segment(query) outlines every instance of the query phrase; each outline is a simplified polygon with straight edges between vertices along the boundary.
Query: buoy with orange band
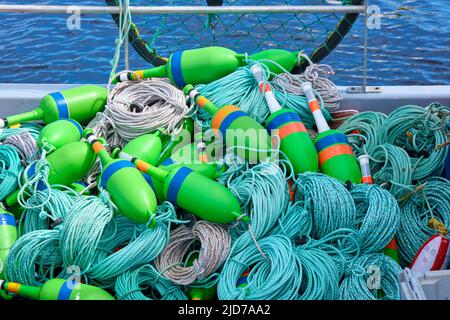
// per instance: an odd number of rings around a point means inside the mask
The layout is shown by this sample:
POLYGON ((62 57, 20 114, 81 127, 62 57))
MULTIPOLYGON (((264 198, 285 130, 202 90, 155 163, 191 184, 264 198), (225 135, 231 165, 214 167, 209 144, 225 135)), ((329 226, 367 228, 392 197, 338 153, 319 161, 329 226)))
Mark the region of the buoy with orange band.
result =
POLYGON ((317 152, 313 143, 307 131, 298 114, 294 111, 287 109, 282 109, 275 97, 268 82, 265 82, 263 78, 263 71, 259 65, 252 65, 251 70, 258 83, 260 90, 264 95, 271 114, 266 121, 265 125, 268 131, 273 135, 280 137, 280 150, 286 155, 293 167, 295 175, 308 171, 317 172, 319 168, 317 152))
POLYGON ((170 171, 164 168, 154 166, 130 155, 120 152, 120 157, 126 158, 136 166, 141 172, 146 173, 163 184, 163 189, 164 197, 174 205, 179 207, 199 217, 204 220, 215 223, 230 223, 240 218, 245 222, 249 222, 248 216, 243 216, 238 199, 225 186, 194 171, 184 166, 176 167, 170 171))
MULTIPOLYGON (((358 159, 362 175, 361 182, 364 184, 368 184, 372 185, 373 183, 369 162, 369 156, 367 155, 362 155, 358 157, 358 159)), ((398 263, 399 263, 399 259, 397 243, 395 236, 386 246, 383 250, 383 253, 387 256, 388 256, 394 260, 398 263)))
POLYGON ((269 158, 271 150, 271 140, 265 128, 237 107, 232 105, 225 106, 219 109, 213 103, 203 96, 191 85, 187 85, 184 89, 184 93, 190 96, 202 108, 212 115, 211 126, 215 133, 221 136, 226 143, 227 149, 231 148, 235 154, 252 163, 266 160, 269 158))
POLYGON ((337 130, 331 130, 322 113, 310 82, 303 82, 302 88, 308 101, 309 106, 312 113, 319 133, 314 141, 315 146, 318 153, 320 170, 325 174, 333 177, 344 182, 350 181, 354 183, 361 183, 361 172, 357 161, 349 144, 345 134, 337 130))
POLYGON ((63 279, 55 278, 47 281, 42 287, 24 285, 22 284, 0 280, 0 289, 24 297, 37 300, 116 300, 109 293, 102 289, 94 286, 63 279))
MULTIPOLYGON (((151 217, 157 210, 157 200, 154 192, 140 172, 135 168, 134 164, 129 161, 122 159, 113 159, 106 150, 104 146, 94 134, 92 129, 88 128, 83 131, 83 135, 91 145, 93 150, 100 158, 102 165, 102 173, 100 179, 100 185, 110 193, 112 200, 118 208, 119 212, 131 220, 137 223, 147 223, 151 217)), ((153 219, 150 226, 154 226, 154 221, 153 219)))

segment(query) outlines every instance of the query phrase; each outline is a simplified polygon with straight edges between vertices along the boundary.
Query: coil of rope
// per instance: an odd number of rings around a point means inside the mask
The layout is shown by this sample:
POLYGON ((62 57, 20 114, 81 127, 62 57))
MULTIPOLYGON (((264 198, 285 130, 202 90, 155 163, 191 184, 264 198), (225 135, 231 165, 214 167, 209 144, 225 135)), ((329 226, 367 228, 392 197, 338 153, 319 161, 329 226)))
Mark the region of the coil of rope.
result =
POLYGON ((374 183, 375 183, 388 190, 398 201, 412 190, 413 190, 411 186, 412 182, 412 168, 410 158, 404 149, 391 144, 382 144, 375 147, 369 155, 370 161, 370 166, 374 183))
POLYGON ((322 64, 314 64, 308 56, 302 52, 299 52, 299 58, 305 59, 309 64, 302 74, 296 75, 286 72, 274 77, 273 82, 275 88, 283 89, 288 93, 300 96, 305 96, 300 84, 306 81, 311 83, 316 92, 321 98, 323 103, 328 109, 338 109, 343 98, 336 86, 328 77, 334 74, 334 72, 330 65, 322 64))
POLYGON ((146 264, 136 269, 127 271, 118 277, 115 284, 115 289, 118 300, 188 300, 186 295, 179 285, 174 284, 173 282, 161 276, 155 268, 151 264, 146 264), (149 291, 150 288, 151 290, 149 294, 143 293, 149 291))
POLYGON ((156 259, 155 264, 158 271, 165 277, 180 285, 189 285, 195 281, 199 280, 203 280, 219 269, 227 258, 230 251, 231 239, 226 229, 220 225, 215 224, 204 221, 198 221, 191 228, 184 225, 179 226, 171 232, 169 243, 166 247, 156 259), (191 246, 196 240, 200 242, 200 252, 198 258, 194 260, 192 266, 184 266, 183 261, 185 256, 191 248, 191 246))
POLYGON ((345 300, 400 300, 400 291, 398 281, 398 275, 402 269, 392 258, 380 253, 375 253, 368 255, 364 255, 355 260, 348 268, 345 276, 340 285, 339 292, 340 299, 345 300))
POLYGON ((354 115, 345 120, 343 124, 339 126, 339 130, 345 133, 352 148, 356 156, 367 154, 371 154, 378 145, 382 144, 382 140, 380 132, 381 128, 387 117, 384 113, 370 111, 366 111, 354 115))
POLYGON ((140 81, 127 81, 116 85, 109 94, 106 108, 100 120, 98 118, 91 122, 93 128, 96 133, 106 137, 109 144, 123 145, 123 143, 141 135, 158 130, 162 130, 169 135, 176 134, 181 128, 181 121, 189 114, 190 109, 186 104, 186 99, 183 92, 164 80, 158 79, 152 79, 140 81), (110 122, 106 125, 104 122, 110 122), (113 139, 110 138, 113 134, 113 139))
POLYGON ((430 177, 424 181, 400 203, 401 217, 401 222, 397 237, 400 261, 403 266, 408 266, 412 261, 415 255, 420 248, 431 236, 437 234, 436 230, 428 226, 429 219, 434 218, 441 222, 448 228, 450 227, 450 182, 444 178, 436 177, 430 177))
POLYGON ((302 281, 302 285, 299 291, 296 299, 303 300, 334 300, 338 297, 339 283, 340 278, 338 269, 331 257, 324 252, 318 249, 306 249, 299 247, 294 249, 297 256, 297 262, 301 271, 302 281))
POLYGON ((446 112, 450 112, 448 108, 437 103, 433 103, 425 108, 413 105, 407 105, 399 108, 390 113, 381 129, 381 136, 383 141, 403 148, 410 155, 412 170, 412 180, 419 180, 434 175, 438 176, 443 172, 445 158, 447 154, 448 147, 436 148, 445 142, 446 138, 441 129, 441 115, 446 112))
POLYGON ((18 187, 18 181, 22 168, 19 156, 16 149, 11 146, 7 145, 0 145, 0 201, 2 201, 18 187))
POLYGON ((295 201, 300 201, 305 209, 309 212, 312 217, 313 225, 313 229, 312 236, 319 239, 336 230, 343 228, 355 228, 356 218, 356 212, 355 205, 350 193, 340 181, 325 175, 318 173, 307 173, 298 175, 295 184, 297 188, 295 195, 295 201))
POLYGON ((25 130, 22 133, 9 136, 3 140, 4 144, 13 146, 17 151, 21 159, 28 163, 39 158, 39 150, 36 139, 32 136, 30 132, 25 130))
POLYGON ((244 299, 257 300, 291 300, 297 297, 301 284, 301 276, 298 268, 297 259, 292 246, 290 239, 284 236, 278 235, 270 235, 258 241, 259 249, 255 245, 246 247, 236 252, 232 251, 224 265, 220 275, 217 290, 219 299, 224 300, 240 300, 244 299), (237 283, 243 272, 250 267, 253 266, 247 277, 248 285, 245 287, 239 287, 237 283), (259 250, 263 251, 263 256, 259 250))
POLYGON ((356 207, 356 218, 358 226, 359 236, 361 247, 361 252, 364 254, 380 252, 392 239, 398 230, 400 225, 400 210, 396 200, 388 191, 381 188, 377 185, 360 184, 354 186, 350 192, 355 203, 356 207))

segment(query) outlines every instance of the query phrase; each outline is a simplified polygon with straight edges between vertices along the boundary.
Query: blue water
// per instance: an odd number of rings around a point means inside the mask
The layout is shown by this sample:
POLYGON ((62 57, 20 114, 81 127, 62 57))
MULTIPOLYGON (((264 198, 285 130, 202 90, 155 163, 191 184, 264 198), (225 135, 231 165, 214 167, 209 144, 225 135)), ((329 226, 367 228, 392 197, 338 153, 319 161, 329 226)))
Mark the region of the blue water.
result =
MULTIPOLYGON (((82 17, 80 30, 68 30, 65 15, 33 14, 12 14, 0 13, 0 82, 29 83, 104 83, 108 80, 118 29, 109 15, 87 15, 82 17)), ((450 84, 450 25, 449 21, 450 9, 448 0, 417 1, 413 0, 372 0, 369 4, 381 7, 381 29, 369 31, 369 60, 368 67, 369 85, 417 85, 450 84)), ((202 16, 174 16, 169 18, 154 44, 160 52, 168 55, 169 51, 211 44, 228 46, 237 51, 252 53, 260 48, 279 47, 295 50, 303 48, 309 52, 316 43, 310 41, 309 34, 304 32, 301 22, 292 15, 272 17, 261 15, 241 17, 224 16, 215 33, 203 27, 206 18, 202 16)), ((361 16, 348 36, 323 62, 332 65, 336 72, 333 80, 341 85, 359 84, 362 78, 363 20, 361 16)), ((160 17, 134 16, 142 35, 150 41, 160 22, 160 17)), ((131 66, 136 69, 150 66, 133 51, 131 55, 131 66)), ((143 5, 151 3, 167 4, 170 0, 161 1, 151 0, 130 0, 133 5, 143 5)), ((72 2, 81 5, 105 5, 102 0, 80 0, 72 2)), ((0 1, 1 4, 37 4, 31 0, 0 1)), ((336 25, 337 21, 335 17, 320 16, 328 27, 336 25)), ((322 25, 315 24, 307 29, 317 35, 323 30, 322 25)), ((67 0, 53 0, 38 2, 49 4, 72 4, 67 0)), ((272 4, 278 1, 247 0, 242 2, 255 4, 268 3, 272 4)), ((308 24, 309 18, 301 16, 302 22, 308 24)), ((197 0, 191 4, 203 4, 206 2, 197 0)), ((171 1, 179 5, 186 2, 171 1)), ((228 2, 241 2, 233 0, 228 2)))

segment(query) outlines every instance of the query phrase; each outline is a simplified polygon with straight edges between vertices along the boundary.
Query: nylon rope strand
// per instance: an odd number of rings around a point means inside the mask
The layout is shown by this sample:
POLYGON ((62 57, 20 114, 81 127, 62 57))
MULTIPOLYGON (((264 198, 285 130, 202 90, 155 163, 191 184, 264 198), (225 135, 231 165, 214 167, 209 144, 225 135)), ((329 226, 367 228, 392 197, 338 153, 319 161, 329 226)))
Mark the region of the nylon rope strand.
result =
POLYGON ((339 282, 340 278, 338 269, 332 258, 323 251, 315 248, 305 249, 301 247, 294 248, 296 255, 296 260, 302 275, 302 284, 297 295, 296 299, 301 300, 334 300, 338 298, 339 282))
POLYGON ((430 177, 417 186, 414 192, 410 193, 407 198, 400 203, 401 217, 401 222, 399 231, 397 235, 400 262, 404 266, 408 266, 412 261, 415 255, 422 245, 433 235, 438 234, 434 229, 428 226, 428 222, 430 218, 434 218, 441 222, 448 228, 450 227, 450 196, 450 183, 447 179, 439 177, 430 177))
POLYGON ((301 274, 298 269, 298 265, 290 239, 281 235, 271 235, 258 240, 258 244, 266 257, 263 256, 255 245, 251 246, 247 246, 238 251, 232 251, 224 265, 219 280, 217 290, 219 299, 224 300, 241 300, 245 299, 254 300, 292 300, 297 296, 301 283, 301 274), (238 280, 246 269, 252 267, 247 277, 248 286, 238 286, 238 280))
POLYGON ((372 153, 375 148, 382 143, 382 138, 380 133, 382 125, 383 125, 387 116, 380 112, 366 111, 354 115, 345 120, 343 124, 339 126, 339 130, 345 133, 352 148, 356 156, 372 153))
POLYGON ((251 222, 251 227, 247 224, 240 223, 230 226, 230 232, 231 236, 234 241, 232 250, 237 250, 253 244, 253 238, 258 239, 263 237, 269 232, 276 222, 281 213, 287 208, 289 201, 289 194, 285 176, 285 169, 280 168, 276 163, 260 163, 250 168, 246 165, 242 167, 243 171, 238 172, 231 168, 232 172, 225 184, 238 199, 241 204, 243 214, 249 215, 251 222))
POLYGON ((398 280, 398 275, 402 269, 393 259, 381 253, 373 253, 375 254, 365 255, 358 258, 349 266, 345 276, 340 285, 339 294, 340 299, 345 300, 400 300, 400 292, 398 280))
POLYGON ((58 270, 62 263, 62 259, 60 254, 59 241, 60 230, 37 230, 28 233, 20 237, 15 243, 8 254, 5 270, 5 278, 9 281, 19 282, 26 285, 41 286, 47 280, 58 276, 58 270))
MULTIPOLYGON (((107 256, 107 257, 91 266, 88 270, 85 271, 87 277, 94 283, 102 287, 113 287, 116 278, 125 271, 152 261, 159 255, 166 246, 169 240, 170 228, 171 221, 177 221, 175 210, 172 204, 165 202, 159 206, 155 218, 157 223, 153 229, 144 224, 136 225, 136 233, 129 243, 119 250, 107 256)), ((149 222, 155 217, 151 216, 149 222)))
POLYGON ((4 139, 3 143, 7 145, 13 146, 17 151, 21 159, 26 163, 28 163, 39 158, 40 153, 38 147, 36 139, 27 131, 25 131, 16 135, 12 135, 4 139))
POLYGON ((60 243, 64 265, 67 267, 71 265, 77 265, 81 271, 87 270, 94 263, 100 241, 106 226, 112 219, 114 212, 113 208, 109 205, 107 201, 102 200, 101 197, 89 196, 81 196, 73 205, 68 213, 61 230, 60 243))
POLYGON ((295 194, 295 200, 302 202, 304 208, 309 212, 312 217, 313 225, 312 237, 316 238, 321 238, 334 231, 341 228, 350 228, 354 229, 356 225, 356 210, 355 205, 350 193, 341 182, 335 179, 319 173, 303 173, 298 176, 295 183, 297 187, 295 194))
POLYGON ((358 233, 362 254, 380 252, 392 239, 398 231, 400 224, 400 210, 397 202, 392 194, 376 185, 358 184, 353 187, 350 192, 356 206, 356 219, 358 227, 358 233))
POLYGON ((299 53, 299 58, 304 58, 308 61, 309 65, 302 74, 296 75, 286 72, 274 77, 273 82, 275 88, 282 87, 288 93, 300 96, 304 96, 304 93, 301 87, 301 83, 307 81, 311 83, 313 88, 318 94, 321 97, 323 105, 330 109, 338 109, 343 98, 336 86, 328 77, 335 74, 331 66, 324 64, 314 64, 307 55, 302 52, 299 53))
POLYGON ((7 145, 0 145, 0 201, 2 201, 18 187, 18 181, 22 167, 19 156, 16 149, 11 146, 7 145))
POLYGON ((412 191, 412 168, 410 158, 404 149, 391 144, 383 144, 376 146, 369 155, 370 162, 370 166, 374 183, 375 183, 386 189, 390 192, 399 200, 407 194, 412 191))
POLYGON ((410 155, 412 170, 412 180, 419 180, 432 175, 440 175, 443 170, 448 147, 440 148, 435 148, 445 142, 446 138, 441 129, 441 115, 450 110, 446 107, 434 102, 425 108, 413 105, 407 105, 394 110, 387 118, 381 130, 381 136, 384 142, 393 144, 403 148, 410 155))
POLYGON ((109 132, 100 132, 107 139, 109 143, 122 145, 127 141, 144 134, 162 129, 167 135, 176 134, 181 128, 181 122, 189 114, 190 109, 186 104, 186 98, 183 92, 164 80, 158 79, 152 79, 140 81, 128 81, 117 84, 112 90, 109 95, 103 118, 99 122, 98 118, 92 122, 94 129, 101 127, 109 132), (113 140, 107 138, 112 135, 114 136, 113 140), (109 126, 102 122, 111 122, 109 126), (112 133, 108 131, 114 130, 112 133))
POLYGON ((228 256, 230 250, 231 240, 227 231, 223 226, 203 221, 198 221, 191 228, 183 224, 172 231, 168 245, 155 260, 155 265, 158 271, 165 277, 180 285, 189 285, 198 280, 203 280, 212 274, 220 268, 228 256), (187 266, 181 265, 185 256, 191 248, 191 245, 196 241, 200 241, 200 249, 199 256, 193 262, 192 266, 187 266))
POLYGON ((114 287, 117 295, 117 300, 188 300, 188 298, 180 286, 175 284, 171 281, 161 276, 155 268, 150 264, 146 264, 136 269, 130 270, 120 275, 117 279, 114 287))

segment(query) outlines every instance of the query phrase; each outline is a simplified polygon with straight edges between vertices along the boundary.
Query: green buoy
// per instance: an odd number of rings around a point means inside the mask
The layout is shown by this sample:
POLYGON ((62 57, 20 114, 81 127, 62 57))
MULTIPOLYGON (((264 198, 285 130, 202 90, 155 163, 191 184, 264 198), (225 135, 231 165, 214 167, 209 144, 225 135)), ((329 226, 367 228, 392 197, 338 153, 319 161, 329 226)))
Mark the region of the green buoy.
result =
POLYGON ((94 286, 80 283, 76 283, 63 279, 51 279, 44 283, 42 287, 24 285, 17 283, 0 280, 0 289, 28 298, 38 300, 115 300, 114 297, 104 290, 94 286))
MULTIPOLYGON (((232 50, 222 47, 213 46, 176 52, 170 55, 167 64, 154 68, 136 71, 134 73, 123 73, 115 77, 112 83, 123 82, 129 80, 137 80, 137 76, 142 79, 155 77, 162 78, 169 78, 172 83, 179 87, 183 87, 187 84, 206 84, 226 76, 234 71, 239 67, 246 65, 246 54, 238 54, 232 50)), ((298 63, 298 53, 279 49, 270 49, 249 56, 248 58, 254 60, 261 60, 261 63, 266 64, 271 71, 277 74, 283 72, 279 65, 290 72, 298 63), (271 62, 266 60, 274 61, 275 63, 271 62)))
POLYGON ((263 93, 271 114, 265 123, 267 130, 278 137, 280 141, 280 149, 289 160, 293 167, 295 176, 299 173, 310 171, 317 172, 319 168, 318 163, 318 156, 314 145, 305 127, 297 113, 288 109, 282 109, 275 97, 273 92, 269 84, 263 80, 263 72, 259 65, 253 65, 251 70, 257 81, 261 92, 263 93))
POLYGON ((112 201, 115 203, 120 213, 136 223, 147 223, 152 215, 157 211, 157 202, 155 194, 152 189, 139 171, 134 166, 130 161, 119 159, 113 159, 108 153, 103 145, 94 134, 92 129, 88 128, 84 130, 83 135, 91 145, 93 150, 100 158, 102 165, 102 172, 100 180, 100 185, 110 193, 112 201))
POLYGON ((45 126, 41 131, 37 140, 38 146, 41 150, 45 146, 47 151, 52 151, 57 149, 71 142, 80 141, 82 134, 82 128, 80 124, 76 121, 71 119, 62 119, 51 123, 45 126))
MULTIPOLYGON (((48 182, 50 185, 59 184, 67 186, 81 179, 87 174, 95 162, 96 156, 88 142, 83 141, 69 143, 61 147, 48 155, 46 159, 49 164, 49 169, 48 182)), ((17 200, 19 189, 5 199, 4 204, 6 207, 10 207, 18 203, 17 200)), ((35 175, 36 169, 36 162, 26 169, 27 178, 31 178, 35 175)), ((46 189, 46 185, 40 180, 37 184, 37 189, 41 191, 46 189)))
POLYGON ((247 161, 254 163, 261 161, 267 160, 270 154, 271 148, 271 140, 265 128, 237 107, 232 105, 225 106, 220 109, 194 89, 192 85, 187 85, 184 89, 184 93, 190 96, 199 106, 212 115, 211 126, 215 133, 220 136, 226 143, 227 151, 229 147, 234 153, 247 161))
POLYGON ((0 128, 10 126, 29 121, 43 120, 47 124, 55 121, 61 119, 69 118, 75 120, 80 123, 85 123, 89 121, 99 112, 103 111, 107 100, 107 93, 106 89, 100 86, 90 85, 85 85, 52 93, 46 96, 42 99, 39 107, 31 111, 20 114, 9 116, 0 120, 0 128))
MULTIPOLYGON (((14 215, 1 209, 0 210, 0 280, 4 279, 5 272, 5 268, 8 254, 10 250, 16 241, 18 237, 18 233, 16 225, 16 220, 14 215)), ((11 300, 13 297, 9 295, 2 290, 0 290, 0 297, 6 300, 11 300)))
POLYGON ((224 186, 215 181, 204 176, 197 172, 183 166, 174 169, 170 171, 150 165, 150 164, 126 154, 121 153, 121 156, 128 158, 141 172, 146 173, 163 184, 163 192, 166 199, 173 204, 209 222, 226 224, 234 221, 240 217, 245 222, 249 222, 248 216, 242 216, 240 205, 236 197, 224 186))
POLYGON ((358 162, 349 143, 345 134, 337 130, 331 130, 326 121, 320 108, 311 85, 309 82, 303 82, 302 88, 308 101, 309 107, 313 116, 319 133, 316 137, 314 141, 315 146, 318 153, 320 170, 325 174, 340 180, 344 183, 348 181, 355 183, 361 183, 361 173, 358 162))

